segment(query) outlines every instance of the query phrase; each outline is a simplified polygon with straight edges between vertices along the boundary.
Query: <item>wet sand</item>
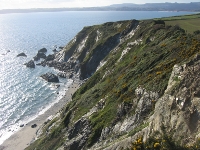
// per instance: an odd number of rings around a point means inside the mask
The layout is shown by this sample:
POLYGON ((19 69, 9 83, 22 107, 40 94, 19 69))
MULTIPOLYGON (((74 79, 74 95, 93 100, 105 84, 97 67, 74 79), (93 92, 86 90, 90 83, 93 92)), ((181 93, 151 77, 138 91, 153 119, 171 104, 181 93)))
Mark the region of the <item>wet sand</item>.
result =
POLYGON ((37 136, 36 134, 37 132, 47 119, 50 116, 54 115, 62 109, 67 102, 71 101, 71 95, 77 90, 79 86, 79 82, 75 81, 77 82, 74 82, 66 88, 69 88, 66 91, 65 95, 60 99, 58 103, 55 104, 43 114, 37 117, 37 118, 25 125, 22 129, 15 133, 9 138, 1 145, 0 146, 0 150, 22 150, 26 148, 31 142, 35 140, 37 136), (32 125, 35 124, 38 126, 34 128, 31 128, 31 124, 32 125))

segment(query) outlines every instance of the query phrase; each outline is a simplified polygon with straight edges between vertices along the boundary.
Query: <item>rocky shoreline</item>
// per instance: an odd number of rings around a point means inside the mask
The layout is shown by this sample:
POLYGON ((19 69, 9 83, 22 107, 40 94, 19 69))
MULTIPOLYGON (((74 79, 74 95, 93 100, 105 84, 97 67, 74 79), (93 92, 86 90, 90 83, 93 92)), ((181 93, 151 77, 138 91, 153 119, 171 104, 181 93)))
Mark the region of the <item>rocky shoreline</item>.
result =
MULTIPOLYGON (((63 48, 64 47, 59 47, 60 51, 56 50, 57 49, 53 50, 54 53, 46 56, 47 49, 45 48, 39 49, 36 55, 36 56, 33 57, 33 60, 28 61, 30 62, 25 63, 26 67, 31 68, 35 68, 35 65, 40 66, 46 67, 44 66, 52 67, 60 71, 57 75, 53 75, 52 73, 47 73, 40 76, 48 82, 59 82, 58 78, 57 80, 56 78, 58 77, 72 79, 72 78, 79 79, 79 75, 78 77, 77 74, 78 72, 74 70, 74 67, 72 63, 70 62, 66 62, 57 60, 56 57, 63 48), (41 62, 37 63, 40 59, 44 59, 41 62), (55 78, 52 80, 51 77, 55 78)), ((22 56, 28 57, 27 56, 25 53, 21 53, 17 55, 17 57, 22 56)))
POLYGON ((58 76, 57 76, 52 73, 49 72, 40 76, 41 77, 48 82, 57 82, 55 83, 59 82, 58 76))
POLYGON ((41 115, 37 117, 37 118, 26 124, 22 124, 24 125, 20 127, 21 129, 17 132, 15 133, 9 138, 1 145, 0 146, 0 150, 14 150, 12 149, 20 150, 24 149, 36 140, 40 134, 41 130, 44 128, 47 123, 60 115, 60 111, 62 111, 65 104, 71 101, 71 97, 73 94, 79 87, 81 83, 77 80, 76 80, 70 85, 66 85, 66 89, 67 89, 64 95, 62 95, 61 99, 56 103, 49 109, 41 115))
MULTIPOLYGON (((27 149, 41 149, 41 147, 48 149, 70 150, 79 149, 135 149, 134 144, 137 146, 146 147, 145 143, 151 142, 148 146, 152 147, 152 149, 159 149, 158 145, 162 145, 164 140, 170 143, 178 142, 182 142, 180 146, 187 146, 193 143, 200 138, 199 118, 200 107, 199 100, 200 96, 199 87, 200 80, 199 76, 200 62, 199 50, 200 42, 199 35, 186 35, 185 31, 177 26, 167 26, 163 20, 149 20, 143 21, 131 20, 122 22, 106 23, 100 26, 86 27, 61 51, 56 53, 54 58, 48 60, 44 59, 39 65, 53 67, 61 71, 59 77, 70 77, 74 79, 82 79, 84 81, 90 78, 87 83, 82 85, 80 89, 72 96, 73 100, 66 106, 62 114, 58 118, 47 123, 47 128, 41 131, 40 139, 31 144, 27 149), (183 50, 183 44, 188 46, 183 50), (155 142, 149 141, 155 138, 155 142), (187 138, 190 134, 190 139, 187 138), (110 32, 104 32, 105 30, 110 32)), ((172 149, 174 145, 170 146, 166 149, 172 149)))

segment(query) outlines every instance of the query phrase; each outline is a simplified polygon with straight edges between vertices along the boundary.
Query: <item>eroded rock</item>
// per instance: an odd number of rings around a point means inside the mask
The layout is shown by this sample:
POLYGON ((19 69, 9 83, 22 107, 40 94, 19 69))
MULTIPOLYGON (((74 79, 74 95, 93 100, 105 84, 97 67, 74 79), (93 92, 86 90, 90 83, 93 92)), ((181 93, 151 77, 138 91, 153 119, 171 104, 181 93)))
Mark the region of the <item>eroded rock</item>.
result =
POLYGON ((38 52, 36 56, 34 57, 33 57, 35 61, 41 60, 39 59, 41 58, 45 59, 46 57, 46 55, 42 52, 38 52))
POLYGON ((27 55, 23 52, 19 54, 15 57, 21 57, 19 56, 27 57, 27 55))
POLYGON ((30 62, 23 64, 27 66, 25 67, 34 68, 35 68, 35 64, 33 60, 28 61, 30 62))
POLYGON ((54 75, 54 74, 49 72, 49 73, 44 74, 39 77, 41 77, 47 81, 48 82, 59 82, 58 76, 54 75))
POLYGON ((89 122, 89 120, 85 118, 82 118, 78 120, 70 130, 69 128, 68 135, 68 139, 66 143, 65 144, 65 149, 72 150, 78 149, 82 149, 86 143, 89 137, 89 135, 91 132, 91 128, 89 122))

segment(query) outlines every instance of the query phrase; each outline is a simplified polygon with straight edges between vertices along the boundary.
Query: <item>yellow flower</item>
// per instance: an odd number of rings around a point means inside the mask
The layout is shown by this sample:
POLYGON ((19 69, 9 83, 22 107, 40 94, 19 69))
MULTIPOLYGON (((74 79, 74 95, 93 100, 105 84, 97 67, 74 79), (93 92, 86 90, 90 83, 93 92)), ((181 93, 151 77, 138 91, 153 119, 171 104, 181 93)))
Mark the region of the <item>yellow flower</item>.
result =
POLYGON ((162 73, 163 72, 159 71, 155 73, 158 75, 162 73))
POLYGON ((142 142, 141 141, 141 139, 138 139, 138 143, 142 142))
POLYGON ((156 148, 160 147, 160 144, 159 143, 155 143, 154 146, 154 148, 156 148))

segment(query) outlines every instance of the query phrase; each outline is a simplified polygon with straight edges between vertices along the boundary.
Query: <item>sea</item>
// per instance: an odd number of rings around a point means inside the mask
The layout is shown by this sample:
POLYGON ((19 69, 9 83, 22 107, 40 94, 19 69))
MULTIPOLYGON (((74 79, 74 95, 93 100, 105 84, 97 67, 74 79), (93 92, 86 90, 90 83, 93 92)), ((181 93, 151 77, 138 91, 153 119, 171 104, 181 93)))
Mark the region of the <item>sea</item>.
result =
POLYGON ((34 58, 40 48, 47 48, 47 55, 52 54, 54 49, 59 50, 59 46, 64 47, 84 26, 90 26, 107 22, 136 19, 147 19, 183 15, 190 14, 194 14, 194 12, 189 12, 145 11, 69 11, 64 11, 62 12, 45 12, 23 13, 0 14, 0 144, 1 144, 14 133, 21 129, 20 125, 25 124, 36 118, 39 115, 43 113, 54 104, 57 103, 62 96, 66 87, 72 83, 72 80, 68 79, 60 79, 60 87, 57 89, 55 84, 44 81, 40 76, 41 75, 48 72, 52 72, 56 74, 58 71, 53 68, 38 66, 34 69, 26 68, 23 64, 34 58), (15 57, 22 52, 26 53, 27 57, 15 57))

